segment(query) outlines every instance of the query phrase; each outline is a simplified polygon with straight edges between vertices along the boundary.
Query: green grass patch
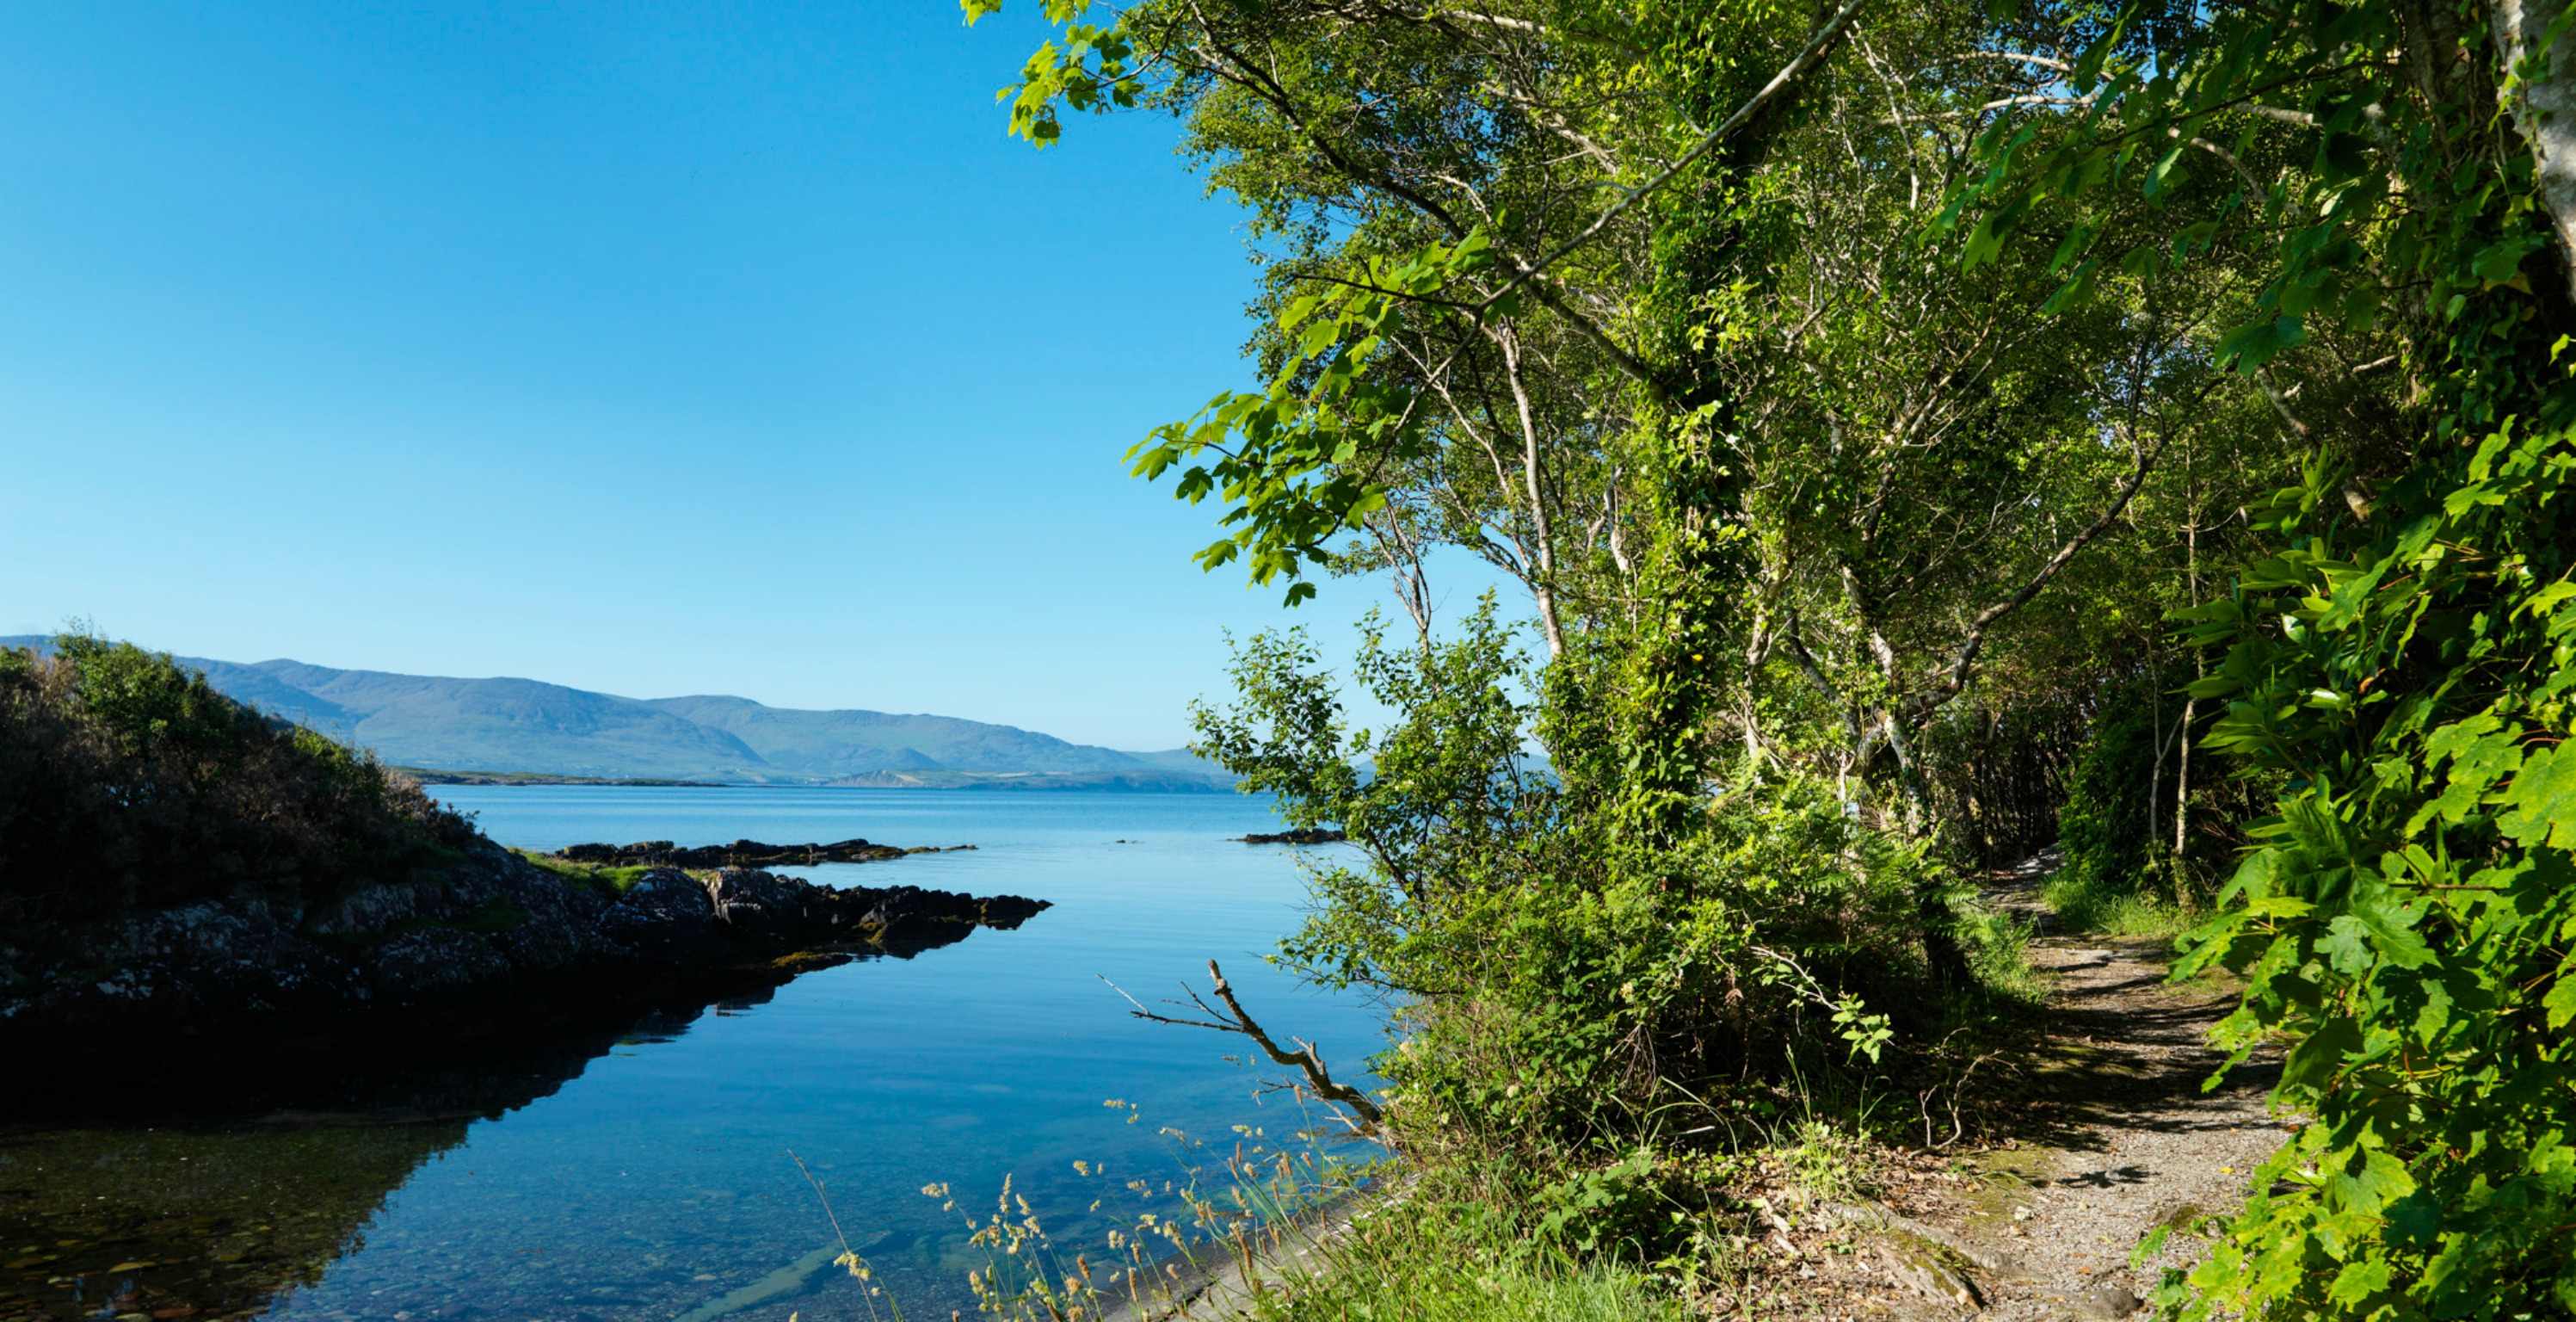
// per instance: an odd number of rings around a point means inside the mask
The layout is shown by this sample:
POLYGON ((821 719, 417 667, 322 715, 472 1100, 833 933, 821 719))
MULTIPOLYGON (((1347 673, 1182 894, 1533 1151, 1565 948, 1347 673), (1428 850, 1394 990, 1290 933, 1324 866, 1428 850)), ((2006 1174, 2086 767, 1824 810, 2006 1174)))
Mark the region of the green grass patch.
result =
POLYGON ((591 866, 570 862, 548 855, 522 849, 511 852, 541 869, 568 881, 589 886, 611 897, 622 896, 650 869, 640 866, 612 867, 591 866))
POLYGON ((1679 1300, 1640 1272, 1599 1263, 1579 1264, 1561 1257, 1531 1257, 1525 1244, 1497 1242, 1452 1220, 1399 1207, 1382 1210, 1365 1230, 1325 1249, 1326 1270, 1262 1300, 1254 1314, 1265 1322, 1336 1322, 1364 1318, 1377 1322, 1528 1322, 1531 1318, 1563 1322, 1680 1322, 1689 1315, 1679 1300))
POLYGON ((2043 886, 2042 898, 2070 930, 2114 937, 2170 941, 2191 926, 2190 919, 2171 900, 2098 881, 2061 876, 2043 886))
POLYGON ((1958 937, 1980 982, 1987 990, 2007 998, 2036 1004, 2047 999, 2047 980, 2028 962, 2028 946, 2035 933, 2033 924, 2008 912, 1972 900, 1954 904, 1953 910, 1958 920, 1958 937))

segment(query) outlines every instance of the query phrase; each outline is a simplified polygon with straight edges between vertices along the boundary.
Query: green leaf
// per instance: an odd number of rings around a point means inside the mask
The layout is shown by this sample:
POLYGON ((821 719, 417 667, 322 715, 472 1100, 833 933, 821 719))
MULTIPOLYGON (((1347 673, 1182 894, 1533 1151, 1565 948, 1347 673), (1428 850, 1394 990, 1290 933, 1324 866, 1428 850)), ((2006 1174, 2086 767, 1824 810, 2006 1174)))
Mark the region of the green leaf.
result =
POLYGON ((2437 978, 2424 978, 2419 985, 2425 996, 2425 1002, 2412 1026, 2418 1042, 2432 1046, 2452 1024, 2455 1005, 2447 987, 2437 978))
POLYGON ((2176 145, 2168 150, 2148 172, 2142 190, 2145 197, 2155 198, 2171 186, 2173 175, 2184 152, 2184 146, 2176 145))
POLYGON ((2328 957, 2333 969, 2349 977, 2357 977, 2367 972, 2375 961, 2367 926, 2359 919, 2348 914, 2334 917, 2329 924, 2329 934, 2317 942, 2317 949, 2328 957))
POLYGON ((2514 614, 2518 618, 2528 615, 2546 615, 2560 602, 2576 595, 2576 581, 2561 579, 2527 598, 2516 608, 2514 614))
POLYGON ((2039 315, 2054 316, 2089 301, 2095 292, 2095 280, 2098 264, 2095 260, 2088 259, 2079 264, 2074 275, 2039 308, 2039 315))
POLYGON ((2388 1205, 2385 1212, 2391 1240, 2407 1248, 2421 1249, 2430 1247, 2439 1235, 2442 1219, 2441 1201, 2428 1191, 2418 1188, 2388 1205))
POLYGON ((2531 754, 2518 770, 2502 804, 2505 810, 2497 820, 2497 827, 2507 838, 2528 846, 2547 845, 2562 849, 2576 848, 2576 756, 2568 756, 2563 745, 2531 754))
POLYGON ((2512 280, 2530 249, 2521 236, 2515 236, 2484 249, 2472 259, 2471 270, 2481 279, 2492 284, 2503 284, 2512 280))
POLYGON ((2279 1087, 2280 1093, 2312 1093, 2323 1088, 2341 1067, 2346 1056, 2362 1049, 2363 1039, 2359 1023, 2349 1016, 2338 1016, 2292 1048, 2285 1060, 2279 1087))
POLYGON ((2356 897, 2349 914, 2334 921, 2338 925, 2348 918, 2361 926, 2374 953, 2382 960, 2400 969, 2417 969, 2436 962, 2431 949, 2414 927, 2420 916, 2415 910, 2394 903, 2394 893, 2376 884, 2356 897))
POLYGON ((2564 1028, 2576 1017, 2576 956, 2560 964, 2550 991, 2541 1000, 2546 1013, 2548 1026, 2553 1030, 2564 1028))
POLYGON ((2304 332, 2298 317, 2284 315, 2274 319, 2241 327, 2223 338, 2217 347, 2215 357, 2221 368, 2231 367, 2248 377, 2283 351, 2304 341, 2304 332))
POLYGON ((2418 1186, 2403 1162, 2382 1148, 2372 1146, 2363 1148, 2327 1181, 2328 1195, 2349 1209, 2367 1214, 2376 1214, 2395 1200, 2414 1192, 2418 1186))
POLYGON ((2001 237, 1997 230, 1995 214, 1990 212, 1980 219, 1965 243, 1962 256, 1963 265, 1972 269, 1982 263, 1994 261, 2001 252, 2001 237))

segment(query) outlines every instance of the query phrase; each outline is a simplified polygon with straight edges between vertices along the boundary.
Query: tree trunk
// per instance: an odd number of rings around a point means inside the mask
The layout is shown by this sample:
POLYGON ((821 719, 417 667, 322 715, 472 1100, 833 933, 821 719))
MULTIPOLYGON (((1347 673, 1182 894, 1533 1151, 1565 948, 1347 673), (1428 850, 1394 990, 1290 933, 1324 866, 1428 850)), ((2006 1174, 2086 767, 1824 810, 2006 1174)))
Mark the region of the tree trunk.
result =
MULTIPOLYGON (((2178 766, 2173 818, 2173 843, 2170 858, 2171 881, 2177 903, 2186 914, 2196 912, 2196 897, 2187 866, 2186 839, 2190 777, 2191 729, 2196 713, 2196 697, 2188 698, 2182 713, 2178 744, 2178 766)), ((2198 509, 2190 498, 2188 451, 2186 458, 2186 493, 2189 515, 2186 525, 2188 592, 2192 606, 2200 605, 2197 566, 2198 509)), ((2206 654, 2196 646, 2194 650, 2194 679, 2206 678, 2206 654)))
MULTIPOLYGON (((2576 283, 2576 41, 2552 40, 2549 28, 2565 13, 2565 6, 2542 0, 2493 0, 2489 19, 2510 87, 2503 97, 2518 129, 2534 153, 2541 199, 2551 215, 2563 273, 2576 283), (2512 73, 2519 71, 2521 83, 2511 87, 2512 73)), ((2576 284, 2570 284, 2569 297, 2576 302, 2576 284)))

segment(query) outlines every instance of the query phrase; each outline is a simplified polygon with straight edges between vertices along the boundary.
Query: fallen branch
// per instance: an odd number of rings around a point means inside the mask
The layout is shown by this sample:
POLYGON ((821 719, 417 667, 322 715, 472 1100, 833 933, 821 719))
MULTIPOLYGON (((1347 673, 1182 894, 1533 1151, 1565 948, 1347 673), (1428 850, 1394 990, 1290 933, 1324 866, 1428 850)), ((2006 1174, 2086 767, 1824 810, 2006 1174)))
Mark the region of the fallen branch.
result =
POLYGON ((1225 1009, 1214 1008, 1195 991, 1183 986, 1191 1005, 1210 1018, 1193 1019, 1168 1016, 1150 1010, 1104 976, 1101 980, 1130 1002, 1132 1016, 1160 1023, 1197 1027, 1247 1036, 1276 1064, 1301 1070, 1306 1088, 1322 1099, 1345 1106, 1358 1117, 1357 1122, 1341 1116, 1355 1131, 1374 1131, 1382 1127, 1383 1112, 1362 1090, 1334 1081, 1318 1050, 1310 1043, 1292 1036, 1299 1050, 1285 1051, 1267 1031, 1243 1009, 1214 959, 1209 962, 1213 993, 1225 1009))

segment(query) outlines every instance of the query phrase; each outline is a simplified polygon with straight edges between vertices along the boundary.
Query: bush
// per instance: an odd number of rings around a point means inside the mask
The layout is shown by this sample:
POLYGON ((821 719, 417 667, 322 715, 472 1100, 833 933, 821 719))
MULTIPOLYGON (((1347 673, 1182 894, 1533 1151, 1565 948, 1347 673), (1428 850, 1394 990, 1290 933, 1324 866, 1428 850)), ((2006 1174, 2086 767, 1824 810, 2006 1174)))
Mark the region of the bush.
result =
MULTIPOLYGON (((1903 841, 1850 815, 1831 784, 1799 775, 1747 772, 1700 808, 1689 837, 1646 868, 1619 869, 1579 777, 1533 757, 1533 672, 1487 602, 1454 639, 1389 650, 1372 625, 1355 669, 1361 687, 1395 715, 1380 732, 1345 728, 1334 681, 1302 634, 1264 635, 1237 651, 1237 708, 1196 711, 1200 751, 1243 778, 1247 789, 1274 792, 1293 825, 1340 824, 1358 852, 1313 867, 1314 912, 1282 949, 1289 964, 1330 985, 1367 987, 1392 1003, 1403 1041, 1374 1062, 1411 1146, 1504 1156, 1529 1173, 1586 1167, 1629 1150, 1675 1107, 1705 1108, 1776 1086, 1817 1087, 1929 1042, 1980 1005, 1980 987, 1940 985, 1927 956, 1926 896, 1948 903, 1963 889, 1922 844, 1903 841)), ((2007 946, 2016 934, 1950 925, 1943 939, 2007 946)))
POLYGON ((51 656, 0 648, 0 922, 73 921, 239 893, 293 907, 328 900, 366 881, 397 881, 449 859, 476 836, 471 825, 366 754, 233 701, 168 656, 80 634, 58 637, 51 656))

